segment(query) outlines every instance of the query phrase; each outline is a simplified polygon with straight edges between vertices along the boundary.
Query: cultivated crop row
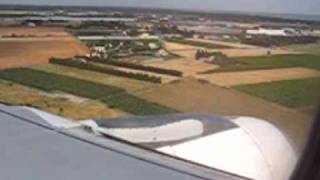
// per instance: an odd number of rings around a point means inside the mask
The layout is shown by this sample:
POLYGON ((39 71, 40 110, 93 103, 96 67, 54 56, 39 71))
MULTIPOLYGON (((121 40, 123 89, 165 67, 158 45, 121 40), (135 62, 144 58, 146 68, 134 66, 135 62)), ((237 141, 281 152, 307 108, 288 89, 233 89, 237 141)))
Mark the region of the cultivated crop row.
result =
POLYGON ((16 69, 12 69, 0 71, 0 78, 6 80, 11 81, 27 86, 50 92, 55 91, 61 91, 79 96, 102 101, 110 107, 116 108, 135 115, 143 115, 164 114, 176 112, 175 110, 169 108, 155 103, 149 102, 143 99, 134 96, 129 94, 123 89, 111 86, 95 83, 89 81, 78 79, 56 74, 44 72, 42 71, 23 68, 16 69))

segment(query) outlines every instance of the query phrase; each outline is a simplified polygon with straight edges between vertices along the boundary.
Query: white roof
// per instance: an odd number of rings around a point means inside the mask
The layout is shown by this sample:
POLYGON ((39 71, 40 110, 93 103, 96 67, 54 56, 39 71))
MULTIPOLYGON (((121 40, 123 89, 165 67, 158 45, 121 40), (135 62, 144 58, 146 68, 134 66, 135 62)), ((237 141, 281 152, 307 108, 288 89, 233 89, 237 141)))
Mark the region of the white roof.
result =
POLYGON ((281 36, 285 36, 288 34, 284 31, 286 30, 280 29, 269 29, 259 28, 261 29, 257 29, 247 30, 246 33, 249 34, 256 35, 261 34, 265 35, 269 35, 273 36, 271 35, 277 36, 275 35, 281 36))

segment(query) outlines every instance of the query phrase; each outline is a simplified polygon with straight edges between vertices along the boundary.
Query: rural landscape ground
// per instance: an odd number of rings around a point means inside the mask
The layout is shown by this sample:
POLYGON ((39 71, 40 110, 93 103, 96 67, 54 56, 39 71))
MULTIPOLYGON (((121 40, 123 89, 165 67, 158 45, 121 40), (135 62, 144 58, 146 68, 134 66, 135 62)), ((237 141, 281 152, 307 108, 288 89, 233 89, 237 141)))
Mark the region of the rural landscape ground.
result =
MULTIPOLYGON (((236 43, 226 43, 219 41, 204 41, 190 38, 187 42, 166 42, 166 49, 180 56, 166 61, 153 61, 147 64, 149 66, 181 71, 183 77, 160 75, 164 80, 161 84, 139 80, 73 67, 49 63, 51 57, 67 58, 88 53, 88 48, 78 40, 60 28, 39 27, 35 28, 18 27, 12 28, 0 27, 0 35, 8 35, 14 33, 16 37, 0 38, 0 102, 4 104, 32 106, 50 112, 76 120, 120 117, 136 115, 148 115, 181 112, 202 112, 225 116, 252 116, 267 120, 281 129, 293 140, 296 147, 302 147, 306 137, 318 104, 320 88, 319 82, 320 78, 320 46, 310 45, 280 48, 272 50, 271 55, 267 55, 268 49, 255 46, 236 43), (196 61, 194 57, 197 49, 204 46, 213 52, 220 51, 234 59, 234 63, 221 66, 196 61)), ((123 67, 116 67, 124 71, 132 72, 143 71, 123 67)))
POLYGON ((49 58, 54 57, 58 57, 62 58, 71 57, 77 54, 81 55, 88 52, 88 48, 83 45, 75 38, 70 36, 65 32, 63 28, 52 28, 48 27, 36 28, 25 27, 21 28, 13 27, 0 27, 0 36, 5 37, 0 39, 0 54, 1 60, 0 69, 15 67, 26 66, 34 64, 39 64, 47 62, 49 58))

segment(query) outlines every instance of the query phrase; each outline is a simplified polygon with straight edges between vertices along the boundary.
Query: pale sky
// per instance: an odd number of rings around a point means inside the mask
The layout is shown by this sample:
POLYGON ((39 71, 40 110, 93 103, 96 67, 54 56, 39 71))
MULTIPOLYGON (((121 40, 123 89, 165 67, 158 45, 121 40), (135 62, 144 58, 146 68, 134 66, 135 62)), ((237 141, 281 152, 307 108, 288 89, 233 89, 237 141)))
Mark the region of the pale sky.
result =
POLYGON ((47 5, 76 5, 109 6, 118 6, 141 7, 149 7, 172 8, 181 9, 204 10, 214 10, 235 11, 254 12, 279 13, 302 14, 313 14, 320 15, 320 0, 13 0, 0 0, 0 4, 24 4, 47 5))

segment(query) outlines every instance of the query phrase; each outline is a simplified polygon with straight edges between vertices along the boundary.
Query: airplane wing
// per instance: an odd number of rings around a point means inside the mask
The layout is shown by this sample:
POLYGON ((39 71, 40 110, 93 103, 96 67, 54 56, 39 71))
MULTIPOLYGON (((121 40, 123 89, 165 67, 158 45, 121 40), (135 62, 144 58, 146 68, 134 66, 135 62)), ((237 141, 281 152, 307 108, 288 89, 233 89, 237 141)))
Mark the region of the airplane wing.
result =
POLYGON ((221 180, 236 180, 245 178, 215 169, 205 167, 147 149, 141 148, 132 144, 110 137, 102 136, 93 132, 85 126, 57 116, 31 108, 21 107, 12 107, 0 105, 0 179, 13 180, 34 180, 41 179, 52 180, 63 179, 74 180, 98 180, 105 179, 118 180, 122 179, 139 180, 145 179, 162 180, 166 179, 185 180, 206 180, 210 179, 221 180))

